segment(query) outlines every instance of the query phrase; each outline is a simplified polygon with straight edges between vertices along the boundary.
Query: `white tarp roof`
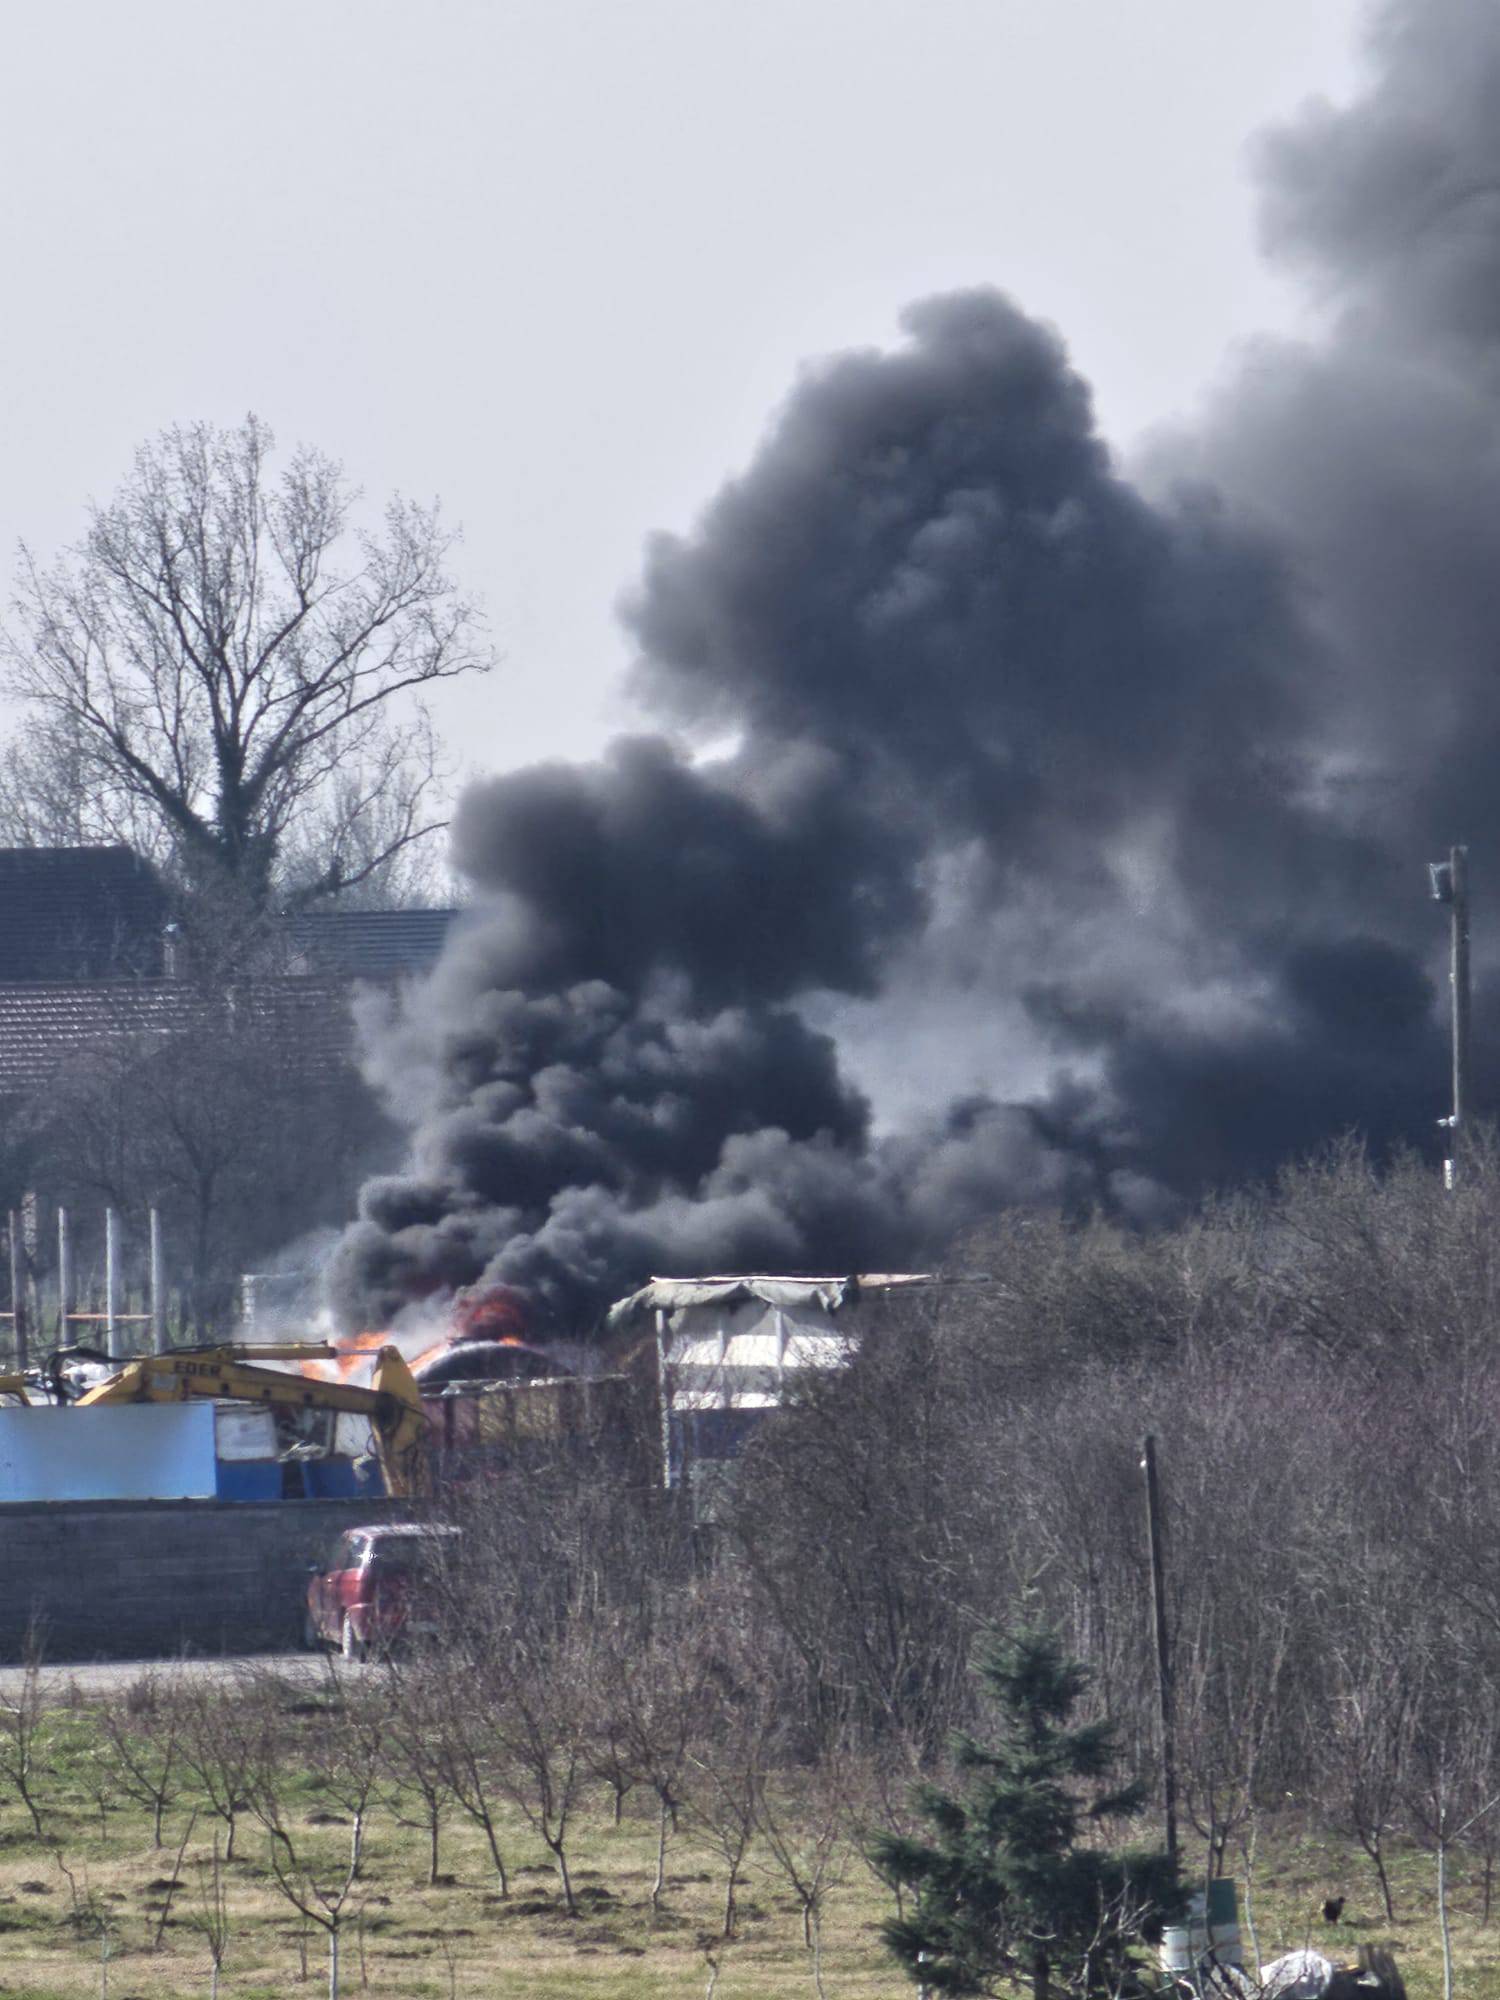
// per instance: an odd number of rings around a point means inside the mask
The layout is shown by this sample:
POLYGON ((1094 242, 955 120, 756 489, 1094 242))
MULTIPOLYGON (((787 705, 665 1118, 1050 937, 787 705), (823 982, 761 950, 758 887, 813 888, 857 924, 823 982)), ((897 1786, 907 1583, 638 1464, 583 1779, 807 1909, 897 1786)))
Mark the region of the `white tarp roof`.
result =
POLYGON ((688 1308, 709 1307, 727 1308, 754 1301, 792 1311, 811 1309, 832 1315, 855 1298, 953 1282, 929 1273, 901 1274, 878 1273, 823 1276, 796 1276, 765 1274, 743 1274, 689 1278, 656 1278, 609 1309, 608 1324, 617 1330, 638 1316, 659 1311, 675 1313, 688 1308))
POLYGON ((660 1357, 672 1406, 677 1412, 771 1409, 781 1404, 795 1379, 848 1364, 858 1344, 865 1309, 919 1289, 955 1282, 928 1273, 825 1276, 742 1274, 693 1278, 657 1278, 610 1309, 609 1324, 616 1333, 628 1333, 634 1324, 660 1316, 660 1357))

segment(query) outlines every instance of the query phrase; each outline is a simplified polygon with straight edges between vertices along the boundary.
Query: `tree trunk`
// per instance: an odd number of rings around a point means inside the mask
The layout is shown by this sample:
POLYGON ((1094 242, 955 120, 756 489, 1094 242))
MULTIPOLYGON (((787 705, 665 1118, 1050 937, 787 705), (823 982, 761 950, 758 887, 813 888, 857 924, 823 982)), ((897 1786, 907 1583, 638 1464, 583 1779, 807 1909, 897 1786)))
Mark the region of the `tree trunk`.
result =
POLYGON ((328 2000, 338 2000, 339 1988, 339 1931, 336 1923, 329 1926, 328 1971, 328 2000))
POLYGON ((204 1177, 196 1191, 193 1258, 194 1290, 194 1313, 197 1331, 201 1339, 205 1330, 204 1303, 208 1293, 208 1275, 211 1263, 210 1238, 213 1201, 211 1179, 204 1177))
POLYGON ((653 1917, 659 1914, 660 1899, 664 1890, 665 1880, 665 1861, 668 1827, 668 1808, 666 1800, 662 1799, 659 1806, 659 1817, 656 1868, 655 1876, 650 1894, 650 1901, 653 1917))
POLYGON ((812 1917, 812 1932, 811 1945, 813 1960, 813 1974, 815 1990, 821 2000, 826 2000, 823 1971, 821 1932, 821 1917, 814 1905, 812 1917))
POLYGON ((497 1874, 499 1895, 503 1898, 508 1897, 509 1892, 507 1872, 492 1819, 487 1809, 482 1816, 481 1823, 485 1832, 491 1858, 497 1874))
POLYGON ((561 1839, 551 1839, 546 1843, 553 1853, 558 1869, 567 1912, 571 1916, 576 1917, 578 1912, 570 1875, 565 1856, 564 1845, 561 1839))
POLYGON ((1048 1955, 1045 1950, 1039 1948, 1034 1951, 1032 1967, 1032 1988, 1033 2000, 1049 2000, 1049 1977, 1050 1967, 1048 1955))
POLYGON ((1362 1842, 1375 1870, 1381 1891, 1387 1920, 1392 1923, 1396 1922, 1392 1893, 1383 1857, 1382 1844, 1376 1833, 1362 1842))

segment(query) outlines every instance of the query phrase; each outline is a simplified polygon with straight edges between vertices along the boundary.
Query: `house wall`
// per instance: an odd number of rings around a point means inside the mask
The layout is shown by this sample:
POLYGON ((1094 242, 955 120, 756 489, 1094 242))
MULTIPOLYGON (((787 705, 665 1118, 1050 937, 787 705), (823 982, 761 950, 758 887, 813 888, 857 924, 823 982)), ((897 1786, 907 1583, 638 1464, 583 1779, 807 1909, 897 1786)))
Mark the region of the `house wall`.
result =
POLYGON ((300 1642, 303 1592, 308 1564, 323 1557, 344 1528, 409 1513, 410 1503, 365 1499, 257 1502, 179 1501, 60 1502, 0 1506, 0 1659, 14 1661, 24 1656, 29 1626, 37 1620, 43 1655, 50 1662, 291 1649, 300 1642))

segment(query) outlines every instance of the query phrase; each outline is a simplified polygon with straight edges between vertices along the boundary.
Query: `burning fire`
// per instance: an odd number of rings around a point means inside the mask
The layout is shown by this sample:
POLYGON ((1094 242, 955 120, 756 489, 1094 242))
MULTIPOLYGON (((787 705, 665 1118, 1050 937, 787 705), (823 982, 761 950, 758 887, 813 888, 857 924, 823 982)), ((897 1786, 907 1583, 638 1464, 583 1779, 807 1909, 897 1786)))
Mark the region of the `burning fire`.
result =
POLYGON ((312 1360, 301 1363, 304 1372, 335 1382, 365 1380, 380 1348, 394 1344, 415 1374, 457 1343, 482 1341, 524 1346, 528 1314, 523 1296, 511 1287, 497 1286, 480 1290, 464 1289, 455 1294, 439 1322, 424 1313, 415 1325, 363 1331, 335 1339, 338 1354, 335 1360, 312 1360))
POLYGON ((494 1286, 481 1291, 470 1289, 461 1291, 455 1296, 452 1313, 453 1337, 454 1341, 487 1340, 518 1344, 524 1341, 528 1318, 524 1296, 509 1286, 494 1286))

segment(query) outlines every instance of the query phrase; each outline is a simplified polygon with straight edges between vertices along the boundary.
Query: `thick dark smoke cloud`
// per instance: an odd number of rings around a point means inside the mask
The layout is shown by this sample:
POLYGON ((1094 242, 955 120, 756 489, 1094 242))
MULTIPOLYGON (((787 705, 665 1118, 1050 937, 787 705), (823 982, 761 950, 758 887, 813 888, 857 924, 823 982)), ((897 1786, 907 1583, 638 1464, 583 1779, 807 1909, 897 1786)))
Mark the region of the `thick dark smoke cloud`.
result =
POLYGON ((518 1283, 572 1324, 653 1271, 887 1267, 940 1255, 955 1232, 1011 1202, 1100 1203, 1147 1217, 1358 1125, 1378 1144, 1428 1140, 1444 1094, 1436 913, 1422 901, 1422 863, 1465 838, 1481 889, 1493 878, 1500 746, 1500 12, 1426 0, 1380 16, 1373 86, 1353 107, 1314 109, 1261 147, 1266 242, 1327 304, 1321 340, 1256 349, 1197 432, 1164 440, 1129 477, 1096 431, 1089 396, 1058 335, 988 288, 913 306, 897 348, 837 356, 801 378, 748 469, 715 498, 690 536, 655 538, 623 614, 637 644, 636 695, 664 733, 620 741, 600 764, 538 768, 475 785, 458 810, 454 852, 479 905, 428 986, 369 1030, 370 1069, 414 1131, 410 1172, 369 1186, 334 1273, 345 1316, 381 1320, 409 1298, 485 1278, 518 1283), (988 1088, 1000 1033, 1010 1103, 988 1088))

